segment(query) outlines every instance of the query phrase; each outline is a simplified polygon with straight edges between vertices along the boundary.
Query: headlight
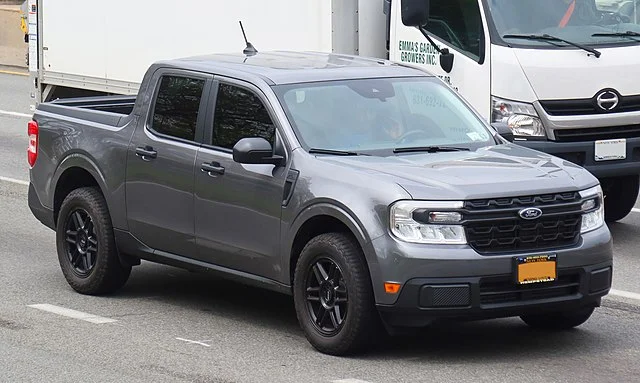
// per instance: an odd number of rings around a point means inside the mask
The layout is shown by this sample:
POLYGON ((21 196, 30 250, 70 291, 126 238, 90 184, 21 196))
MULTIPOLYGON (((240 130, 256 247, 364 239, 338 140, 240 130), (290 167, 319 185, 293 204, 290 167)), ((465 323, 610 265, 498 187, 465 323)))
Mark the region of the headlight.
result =
POLYGON ((496 97, 492 97, 492 123, 502 122, 507 124, 515 136, 534 137, 547 137, 542 123, 535 109, 532 104, 518 102, 501 99, 496 97))
POLYGON ((467 244, 464 228, 457 223, 463 219, 459 212, 445 211, 449 209, 459 209, 463 207, 463 203, 459 201, 401 201, 392 205, 390 211, 390 224, 392 233, 399 239, 408 242, 426 244, 467 244))
POLYGON ((603 193, 600 185, 580 192, 581 197, 585 199, 581 207, 583 211, 581 231, 582 234, 592 231, 599 228, 604 225, 604 208, 603 193))

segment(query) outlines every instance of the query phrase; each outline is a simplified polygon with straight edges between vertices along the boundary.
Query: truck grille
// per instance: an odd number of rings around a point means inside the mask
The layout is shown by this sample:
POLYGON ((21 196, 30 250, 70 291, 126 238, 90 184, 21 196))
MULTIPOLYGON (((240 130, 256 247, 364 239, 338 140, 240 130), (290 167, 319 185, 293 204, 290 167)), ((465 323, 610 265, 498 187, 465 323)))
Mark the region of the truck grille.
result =
POLYGON ((485 255, 554 249, 573 246, 578 243, 580 234, 582 214, 581 209, 581 199, 579 193, 565 193, 520 197, 469 201, 465 203, 464 222, 465 232, 469 245, 479 253, 485 255), (536 207, 542 210, 543 214, 541 218, 534 220, 523 220, 518 213, 522 208, 536 207))
MULTIPOLYGON (((599 109, 594 99, 570 99, 568 100, 554 100, 540 101, 541 105, 548 115, 555 116, 590 115, 597 114, 601 114, 606 113, 599 109)), ((625 96, 620 98, 619 104, 613 113, 632 112, 640 111, 640 95, 633 96, 625 96)))
POLYGON ((527 285, 520 285, 514 284, 512 276, 482 278, 480 285, 480 304, 485 305, 500 304, 563 297, 575 295, 579 293, 580 281, 580 274, 577 272, 570 272, 567 274, 559 274, 558 278, 555 282, 527 285))
POLYGON ((618 126, 595 128, 564 129, 554 130, 556 141, 563 142, 568 142, 591 141, 608 139, 631 138, 635 138, 640 137, 640 124, 634 124, 636 125, 618 126))

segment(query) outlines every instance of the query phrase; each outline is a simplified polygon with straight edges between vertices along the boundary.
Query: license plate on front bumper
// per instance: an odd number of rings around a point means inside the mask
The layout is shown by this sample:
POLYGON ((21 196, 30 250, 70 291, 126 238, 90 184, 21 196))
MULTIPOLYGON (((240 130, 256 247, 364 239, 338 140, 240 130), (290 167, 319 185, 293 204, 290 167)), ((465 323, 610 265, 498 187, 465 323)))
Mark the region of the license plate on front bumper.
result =
POLYGON ((595 141, 595 161, 600 161, 617 160, 626 159, 626 139, 615 139, 611 140, 603 140, 595 141))
POLYGON ((551 282, 557 279, 557 255, 541 255, 539 256, 529 256, 517 257, 514 259, 515 263, 515 270, 516 282, 519 284, 526 284, 546 282, 551 282))

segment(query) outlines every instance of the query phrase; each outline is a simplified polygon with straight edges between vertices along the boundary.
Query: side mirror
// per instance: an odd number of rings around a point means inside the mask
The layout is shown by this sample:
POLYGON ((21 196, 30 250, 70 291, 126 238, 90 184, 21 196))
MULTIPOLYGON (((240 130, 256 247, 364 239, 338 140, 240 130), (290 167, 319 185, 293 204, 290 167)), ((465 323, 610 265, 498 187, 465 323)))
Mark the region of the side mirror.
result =
POLYGON ((425 26, 428 22, 429 16, 429 0, 401 0, 401 13, 402 23, 407 26, 414 27, 421 27, 425 26))
POLYGON ((450 73, 453 67, 454 61, 454 54, 450 53, 448 49, 444 48, 441 53, 440 56, 440 64, 442 68, 445 72, 450 73))
POLYGON ((249 138, 244 138, 238 141, 233 148, 233 161, 244 164, 272 164, 278 166, 282 165, 284 161, 283 156, 274 155, 272 146, 266 139, 259 137, 253 137, 249 138))
POLYGON ((508 126, 506 123, 492 123, 491 126, 497 131, 499 135, 505 139, 510 142, 514 142, 514 136, 512 131, 508 126))

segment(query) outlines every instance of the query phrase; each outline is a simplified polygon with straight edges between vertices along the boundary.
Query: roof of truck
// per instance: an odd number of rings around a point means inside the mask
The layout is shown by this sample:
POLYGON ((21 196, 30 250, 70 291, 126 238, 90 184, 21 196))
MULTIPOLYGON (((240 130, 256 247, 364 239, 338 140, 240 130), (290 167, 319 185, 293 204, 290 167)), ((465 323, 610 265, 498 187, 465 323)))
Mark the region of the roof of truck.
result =
POLYGON ((362 78, 428 76, 433 76, 425 71, 391 62, 387 60, 348 55, 316 52, 296 52, 275 51, 271 52, 260 52, 251 56, 240 53, 234 54, 215 54, 162 61, 157 64, 171 66, 183 69, 233 77, 243 74, 258 76, 273 85, 320 81, 362 78))

